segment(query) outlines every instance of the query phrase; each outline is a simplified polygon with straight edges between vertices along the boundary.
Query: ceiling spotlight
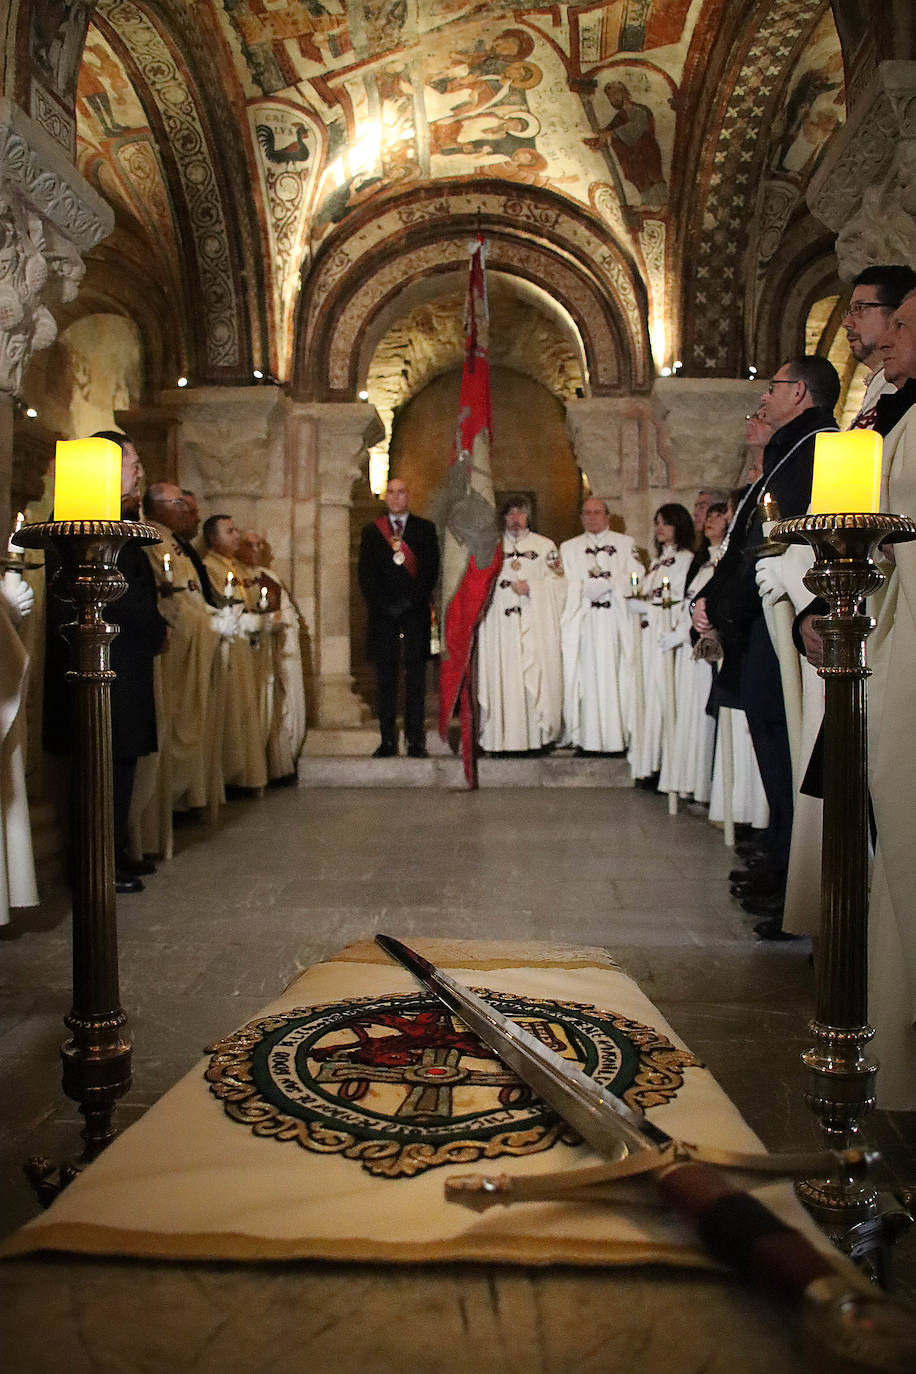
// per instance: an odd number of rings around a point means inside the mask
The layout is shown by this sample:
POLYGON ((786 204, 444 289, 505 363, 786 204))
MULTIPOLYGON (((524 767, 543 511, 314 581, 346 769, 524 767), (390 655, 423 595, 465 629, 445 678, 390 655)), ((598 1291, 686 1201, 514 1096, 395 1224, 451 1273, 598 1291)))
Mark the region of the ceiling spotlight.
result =
POLYGON ((358 396, 359 400, 366 403, 369 399, 369 392, 364 389, 359 391, 358 396))
POLYGON ((264 373, 259 369, 254 369, 252 375, 257 381, 263 379, 264 373))
POLYGON ((37 410, 33 407, 28 407, 25 413, 28 418, 33 419, 37 418, 38 414, 37 410))
POLYGON ((672 368, 665 366, 660 371, 660 375, 664 377, 670 377, 672 374, 672 368))
POLYGON ((184 388, 188 386, 188 379, 186 376, 182 376, 177 379, 177 386, 180 388, 184 388))

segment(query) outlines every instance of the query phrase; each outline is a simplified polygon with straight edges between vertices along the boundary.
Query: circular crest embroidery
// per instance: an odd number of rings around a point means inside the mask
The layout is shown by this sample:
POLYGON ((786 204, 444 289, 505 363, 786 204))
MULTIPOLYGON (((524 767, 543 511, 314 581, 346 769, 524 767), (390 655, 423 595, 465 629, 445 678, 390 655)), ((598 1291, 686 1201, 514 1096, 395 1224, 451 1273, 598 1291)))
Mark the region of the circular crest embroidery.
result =
MULTIPOLYGON (((432 1167, 543 1151, 560 1141, 576 1145, 579 1137, 458 1020, 430 994, 418 993, 344 1000, 258 1019, 214 1045, 205 1077, 231 1118, 251 1127, 257 1135, 295 1142, 308 1149, 356 1159, 372 1174, 387 1177, 411 1176, 432 1167)), ((641 1110, 670 1100, 682 1086, 684 1070, 700 1062, 653 1029, 585 1003, 530 999, 479 989, 478 993, 499 1011, 521 1023, 544 1044, 641 1110)))

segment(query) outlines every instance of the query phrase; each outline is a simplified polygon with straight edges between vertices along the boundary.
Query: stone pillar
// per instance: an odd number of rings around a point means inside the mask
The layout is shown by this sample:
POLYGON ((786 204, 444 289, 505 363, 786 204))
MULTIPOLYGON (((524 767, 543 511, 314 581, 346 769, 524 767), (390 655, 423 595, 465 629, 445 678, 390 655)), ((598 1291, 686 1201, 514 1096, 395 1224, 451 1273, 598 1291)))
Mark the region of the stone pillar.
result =
POLYGON ((219 513, 231 514, 240 528, 256 528, 269 538, 278 561, 278 570, 285 581, 289 572, 289 486, 284 447, 285 398, 277 386, 175 388, 160 394, 159 413, 162 420, 157 447, 155 415, 152 407, 142 410, 139 433, 147 432, 154 445, 157 460, 176 469, 168 478, 196 492, 203 516, 219 513))
POLYGON ((58 333, 53 308, 74 300, 85 269, 81 256, 113 230, 113 212, 73 167, 57 143, 6 97, 0 97, 0 387, 4 416, 0 429, 0 529, 7 530, 12 459, 11 401, 20 393, 23 374, 34 351, 50 346, 58 333))
POLYGON ((651 396, 592 398, 572 401, 567 404, 567 427, 579 466, 586 472, 593 494, 607 500, 613 515, 622 520, 626 530, 644 547, 650 536, 653 511, 666 500, 680 501, 690 509, 699 486, 733 487, 739 478, 744 446, 744 416, 759 403, 760 383, 714 379, 658 378, 651 396))
POLYGON ((367 464, 369 447, 383 438, 384 428, 373 406, 358 403, 297 404, 295 408, 305 472, 311 471, 314 481, 314 617, 313 636, 315 724, 324 729, 355 727, 363 722, 363 706, 355 692, 350 667, 350 594, 349 517, 352 486, 367 464))
POLYGON ((691 509, 697 490, 704 486, 729 489, 742 483, 745 448, 745 416, 757 410, 764 384, 759 380, 656 378, 653 395, 663 427, 662 448, 669 456, 669 499, 681 502, 691 509))
POLYGON ((813 214, 837 234, 836 250, 841 277, 849 281, 867 266, 885 263, 913 264, 916 260, 916 61, 883 62, 844 125, 833 135, 822 161, 808 188, 807 202, 813 214))

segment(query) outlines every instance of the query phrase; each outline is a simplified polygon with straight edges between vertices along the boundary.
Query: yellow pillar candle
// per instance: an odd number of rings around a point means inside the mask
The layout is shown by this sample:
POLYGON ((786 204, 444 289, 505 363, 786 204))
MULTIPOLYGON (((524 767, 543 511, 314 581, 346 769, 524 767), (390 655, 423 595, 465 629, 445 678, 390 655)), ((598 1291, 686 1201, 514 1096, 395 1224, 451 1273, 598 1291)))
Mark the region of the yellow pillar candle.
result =
POLYGON ((118 444, 100 437, 67 441, 59 441, 56 446, 54 498, 54 520, 121 520, 121 450, 118 444))
POLYGON ((856 429, 842 433, 824 432, 816 436, 811 502, 811 514, 854 513, 873 513, 879 510, 882 450, 882 437, 871 430, 856 429))

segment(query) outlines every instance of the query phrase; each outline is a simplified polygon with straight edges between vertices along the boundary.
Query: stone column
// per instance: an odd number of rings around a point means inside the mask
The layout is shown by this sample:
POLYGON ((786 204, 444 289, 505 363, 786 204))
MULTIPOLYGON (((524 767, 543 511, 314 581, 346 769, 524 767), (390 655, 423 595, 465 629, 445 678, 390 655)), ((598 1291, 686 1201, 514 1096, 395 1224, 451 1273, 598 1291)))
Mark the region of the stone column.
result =
POLYGON ((849 281, 867 266, 885 263, 913 264, 916 260, 916 61, 883 62, 844 125, 833 135, 824 157, 808 188, 807 201, 812 213, 837 234, 836 250, 841 277, 849 281))
POLYGON ((349 517, 352 485, 366 466, 369 447, 383 438, 384 428, 374 408, 362 403, 319 403, 295 406, 306 464, 314 475, 314 618, 313 635, 315 725, 326 730, 360 726, 364 711, 355 690, 350 668, 350 590, 349 517))
MULTIPOLYGON (((58 144, 6 97, 0 97, 0 394, 4 416, 20 392, 23 374, 33 353, 52 344, 58 331, 52 309, 75 299, 85 268, 81 256, 113 230, 114 213, 68 161, 58 144)), ((0 429, 0 537, 5 543, 9 512, 9 496, 12 461, 12 424, 5 417, 0 429)))
MULTIPOLYGON (((287 578, 289 553, 289 487, 284 458, 285 397, 278 387, 268 386, 184 388, 167 390, 159 395, 160 437, 168 439, 165 450, 157 449, 157 460, 176 464, 177 473, 168 477, 195 491, 204 517, 222 512, 232 515, 240 528, 256 527, 269 538, 276 555, 285 562, 280 575, 287 578)), ((155 413, 150 407, 141 412, 140 434, 148 430, 154 445, 156 441, 155 413)))
POLYGON ((662 447, 669 456, 669 499, 682 502, 690 509, 698 488, 705 486, 729 489, 743 482, 742 469, 745 451, 745 416, 757 409, 764 387, 760 380, 671 378, 656 378, 653 395, 663 428, 662 447))
POLYGON ((757 407, 760 383, 711 379, 658 378, 651 396, 592 398, 572 401, 567 404, 567 427, 579 466, 586 472, 593 494, 607 500, 613 515, 623 520, 625 529, 644 547, 650 534, 653 511, 666 500, 680 501, 690 509, 699 486, 733 487, 739 478, 743 449, 744 415, 757 407))

